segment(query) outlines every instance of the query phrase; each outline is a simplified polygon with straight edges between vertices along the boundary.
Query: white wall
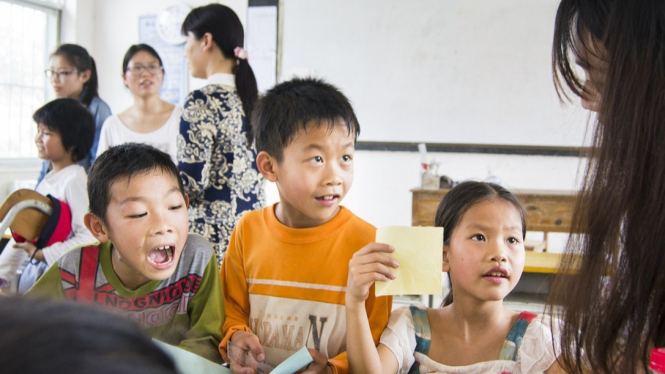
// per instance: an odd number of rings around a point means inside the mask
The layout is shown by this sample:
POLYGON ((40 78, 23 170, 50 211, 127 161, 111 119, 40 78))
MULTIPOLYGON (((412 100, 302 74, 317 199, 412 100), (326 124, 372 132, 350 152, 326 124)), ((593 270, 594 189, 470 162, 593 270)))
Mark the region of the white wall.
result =
MULTIPOLYGON (((140 15, 155 14, 178 0, 67 0, 62 22, 62 41, 79 43, 85 46, 96 59, 100 77, 100 94, 116 113, 131 105, 131 96, 125 89, 120 78, 120 66, 126 49, 138 40, 138 19, 140 15)), ((419 167, 420 156, 416 153, 400 152, 357 151, 355 159, 355 183, 343 203, 358 215, 376 226, 397 225, 411 225, 411 189, 418 187, 420 182, 419 167)), ((490 174, 499 176, 507 187, 519 189, 548 189, 567 190, 576 189, 579 184, 578 171, 581 160, 572 157, 528 156, 479 154, 442 153, 434 155, 441 164, 438 170, 456 180, 472 179, 483 179, 490 174)), ((0 194, 5 193, 12 180, 35 178, 40 164, 36 159, 34 164, 19 168, 12 162, 0 163, 0 194)), ((223 1, 237 12, 242 22, 246 21, 247 0, 223 1)), ((272 184, 268 186, 268 201, 273 202, 278 199, 276 188, 272 184)), ((209 3, 209 0, 189 0, 184 2, 193 7, 209 3)), ((384 126, 399 126, 387 122, 384 126)), ((477 90, 476 86, 468 90, 477 90)))

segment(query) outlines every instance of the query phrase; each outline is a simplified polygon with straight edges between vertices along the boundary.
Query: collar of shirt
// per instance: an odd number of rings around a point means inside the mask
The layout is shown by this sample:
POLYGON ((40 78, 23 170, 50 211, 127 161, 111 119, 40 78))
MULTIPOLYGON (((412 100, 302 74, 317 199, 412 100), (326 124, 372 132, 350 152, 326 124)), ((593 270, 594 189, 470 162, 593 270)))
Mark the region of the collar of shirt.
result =
POLYGON ((236 86, 235 81, 235 75, 231 74, 223 73, 215 73, 207 78, 206 81, 207 84, 213 84, 229 86, 234 87, 236 86))

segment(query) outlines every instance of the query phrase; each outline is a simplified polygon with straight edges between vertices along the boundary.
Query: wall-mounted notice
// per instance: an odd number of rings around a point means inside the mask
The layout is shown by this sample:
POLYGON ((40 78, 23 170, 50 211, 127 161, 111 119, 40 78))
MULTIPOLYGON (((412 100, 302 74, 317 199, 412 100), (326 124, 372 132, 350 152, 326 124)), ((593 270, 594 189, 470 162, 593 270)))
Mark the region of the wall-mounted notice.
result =
POLYGON ((162 60, 165 73, 163 83, 160 92, 160 97, 164 100, 173 104, 181 104, 184 100, 187 90, 187 76, 186 61, 184 55, 184 44, 173 45, 169 44, 162 40, 157 32, 156 25, 157 16, 151 15, 139 17, 139 43, 144 43, 149 45, 157 51, 162 60))
POLYGON ((271 1, 250 1, 248 9, 246 40, 246 46, 249 57, 249 62, 256 77, 259 90, 259 92, 264 93, 275 85, 277 73, 277 47, 278 39, 277 35, 278 25, 278 7, 276 3, 271 4, 271 1))

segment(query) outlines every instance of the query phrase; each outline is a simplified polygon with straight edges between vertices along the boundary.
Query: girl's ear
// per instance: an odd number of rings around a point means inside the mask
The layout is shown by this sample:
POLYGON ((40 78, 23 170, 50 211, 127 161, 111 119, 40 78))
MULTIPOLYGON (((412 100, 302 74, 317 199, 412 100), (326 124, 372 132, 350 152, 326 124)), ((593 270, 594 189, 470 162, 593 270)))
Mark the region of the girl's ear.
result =
POLYGON ((86 70, 82 72, 80 72, 80 77, 84 84, 88 82, 91 76, 91 70, 86 70))
POLYGON ((102 221, 95 215, 89 212, 84 215, 84 223, 92 235, 101 243, 107 242, 109 240, 108 231, 102 221))
POLYGON ((445 245, 444 244, 443 251, 443 256, 442 271, 444 272, 448 272, 450 271, 450 267, 448 255, 449 251, 449 246, 445 245))
POLYGON ((275 158, 274 158, 265 151, 261 151, 257 156, 257 166, 259 170, 265 179, 271 182, 275 182, 277 179, 277 168, 278 164, 275 158))
POLYGON ((211 50, 215 45, 213 38, 211 33, 208 32, 203 35, 201 39, 202 47, 203 51, 211 50))

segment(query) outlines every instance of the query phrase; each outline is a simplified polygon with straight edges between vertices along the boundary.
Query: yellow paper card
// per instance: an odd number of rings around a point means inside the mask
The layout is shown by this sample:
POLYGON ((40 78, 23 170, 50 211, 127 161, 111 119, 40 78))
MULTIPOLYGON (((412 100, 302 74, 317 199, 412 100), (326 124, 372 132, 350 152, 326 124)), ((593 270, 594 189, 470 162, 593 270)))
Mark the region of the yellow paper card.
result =
POLYGON ((392 295, 418 295, 423 294, 442 295, 442 264, 443 242, 443 228, 439 227, 384 227, 378 229, 376 235, 376 242, 390 244, 396 249, 390 256, 397 261, 400 266, 392 271, 397 275, 395 280, 384 282, 379 281, 375 282, 375 296, 392 295))

